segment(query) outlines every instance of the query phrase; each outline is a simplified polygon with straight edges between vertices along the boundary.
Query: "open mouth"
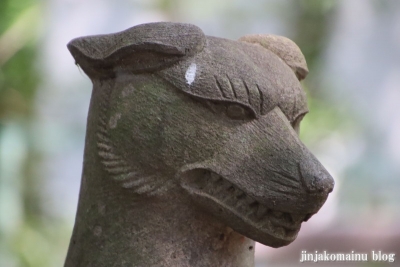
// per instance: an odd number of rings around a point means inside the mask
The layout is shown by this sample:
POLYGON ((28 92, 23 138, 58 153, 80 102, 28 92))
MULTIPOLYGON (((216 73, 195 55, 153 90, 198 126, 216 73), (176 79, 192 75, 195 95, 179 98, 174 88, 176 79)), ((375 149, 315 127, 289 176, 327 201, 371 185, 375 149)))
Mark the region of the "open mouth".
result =
POLYGON ((275 238, 289 242, 293 241, 296 237, 302 222, 308 220, 313 214, 297 214, 276 210, 271 207, 261 203, 249 196, 242 190, 219 175, 211 171, 203 169, 197 169, 184 179, 182 186, 191 194, 211 201, 218 205, 217 211, 232 214, 237 217, 247 225, 249 225, 275 238))

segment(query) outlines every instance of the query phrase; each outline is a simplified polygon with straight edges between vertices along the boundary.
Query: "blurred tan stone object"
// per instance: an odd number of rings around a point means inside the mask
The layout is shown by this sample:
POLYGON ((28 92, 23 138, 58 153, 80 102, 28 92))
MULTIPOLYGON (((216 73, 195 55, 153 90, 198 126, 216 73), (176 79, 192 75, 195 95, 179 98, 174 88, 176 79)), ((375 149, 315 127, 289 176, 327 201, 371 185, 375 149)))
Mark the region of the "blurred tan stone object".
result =
POLYGON ((198 27, 188 24, 160 22, 140 25, 118 33, 77 38, 67 45, 76 62, 92 80, 93 88, 88 118, 81 189, 76 220, 65 265, 66 267, 87 266, 145 266, 254 266, 254 240, 271 247, 285 246, 295 240, 301 225, 321 208, 334 186, 334 180, 298 137, 300 121, 308 111, 305 94, 299 82, 308 72, 305 60, 299 48, 291 41, 283 37, 264 35, 246 36, 237 41, 207 36, 198 27))

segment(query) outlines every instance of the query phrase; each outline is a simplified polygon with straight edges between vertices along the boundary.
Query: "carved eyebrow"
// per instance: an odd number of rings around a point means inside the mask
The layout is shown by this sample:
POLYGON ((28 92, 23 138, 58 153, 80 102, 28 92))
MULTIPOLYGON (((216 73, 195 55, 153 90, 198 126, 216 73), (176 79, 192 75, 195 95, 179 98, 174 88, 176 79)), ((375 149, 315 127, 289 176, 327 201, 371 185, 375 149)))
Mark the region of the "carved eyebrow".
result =
MULTIPOLYGON (((294 87, 290 92, 290 96, 292 105, 287 108, 281 108, 280 103, 278 102, 266 100, 267 92, 265 92, 264 88, 254 81, 247 81, 242 78, 232 78, 228 75, 213 75, 216 92, 220 99, 214 99, 204 96, 200 98, 211 100, 222 101, 233 103, 241 104, 251 109, 256 118, 264 114, 276 106, 280 107, 285 115, 291 123, 300 116, 308 113, 307 107, 303 105, 301 96, 300 96, 294 87)), ((290 89, 281 89, 285 91, 290 89)))
POLYGON ((250 96, 249 88, 248 87, 245 81, 246 80, 243 80, 243 84, 246 90, 247 96, 248 94, 248 101, 251 107, 252 106, 253 106, 250 96))
POLYGON ((227 92, 224 92, 224 90, 220 82, 219 80, 218 82, 218 77, 216 76, 214 76, 215 80, 216 86, 219 90, 221 94, 221 96, 225 98, 231 98, 229 97, 228 97, 227 92))
POLYGON ((249 86, 244 79, 231 79, 228 75, 220 76, 214 75, 215 82, 215 86, 220 93, 221 98, 228 100, 228 102, 233 102, 240 103, 252 109, 257 118, 259 114, 261 114, 263 108, 264 102, 264 95, 258 84, 254 84, 253 86, 249 86))
POLYGON ((260 114, 261 114, 263 109, 264 103, 264 96, 261 89, 260 88, 258 84, 255 85, 259 94, 260 103, 259 108, 260 114))

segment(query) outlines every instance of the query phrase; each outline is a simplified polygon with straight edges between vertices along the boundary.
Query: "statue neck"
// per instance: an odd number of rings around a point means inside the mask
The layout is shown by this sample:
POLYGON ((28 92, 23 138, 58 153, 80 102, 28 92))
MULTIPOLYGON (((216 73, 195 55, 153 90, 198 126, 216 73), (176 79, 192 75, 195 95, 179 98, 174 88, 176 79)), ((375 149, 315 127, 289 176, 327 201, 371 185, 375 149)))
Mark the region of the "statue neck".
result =
MULTIPOLYGON (((65 267, 80 266, 144 266, 148 267, 155 266, 193 266, 198 267, 205 266, 254 266, 254 242, 215 220, 212 216, 197 209, 191 203, 189 199, 182 198, 177 202, 176 197, 169 195, 163 199, 148 198, 131 195, 129 190, 125 191, 108 184, 95 190, 86 186, 89 182, 89 177, 83 175, 82 185, 77 217, 67 257, 65 267)), ((185 194, 182 192, 175 192, 181 196, 185 194)))

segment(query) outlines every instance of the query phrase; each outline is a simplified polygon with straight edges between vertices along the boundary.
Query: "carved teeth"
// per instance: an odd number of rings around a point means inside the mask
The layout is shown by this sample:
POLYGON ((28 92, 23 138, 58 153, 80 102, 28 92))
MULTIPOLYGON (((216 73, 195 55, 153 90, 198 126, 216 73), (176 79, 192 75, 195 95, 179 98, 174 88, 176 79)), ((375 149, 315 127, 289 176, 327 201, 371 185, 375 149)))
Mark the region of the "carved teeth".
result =
POLYGON ((260 219, 266 215, 268 213, 269 209, 263 205, 259 205, 256 213, 256 217, 259 219, 260 219))
POLYGON ((247 213, 247 216, 253 214, 255 214, 257 212, 258 208, 261 205, 256 201, 252 201, 249 205, 249 209, 247 213))
POLYGON ((235 187, 231 185, 231 186, 228 187, 227 190, 229 193, 234 193, 236 189, 235 187))
POLYGON ((212 172, 211 171, 210 178, 211 182, 214 183, 223 181, 222 177, 221 177, 218 175, 212 172))
POLYGON ((241 199, 246 197, 246 194, 243 192, 241 191, 240 190, 236 196, 237 199, 241 199))
POLYGON ((262 228, 265 228, 269 230, 274 228, 271 222, 272 221, 267 220, 262 224, 262 228))
POLYGON ((301 214, 290 214, 290 216, 293 222, 296 223, 301 223, 305 217, 305 215, 301 214))
POLYGON ((250 207, 250 209, 254 207, 256 204, 258 202, 248 196, 247 196, 241 201, 239 202, 242 202, 244 205, 244 207, 247 211, 250 207))
POLYGON ((276 226, 275 229, 274 229, 278 236, 285 236, 286 232, 284 228, 279 226, 276 226))
POLYGON ((295 230, 285 229, 286 235, 288 236, 292 236, 297 233, 297 229, 295 230))
MULTIPOLYGON (((274 210, 260 203, 248 195, 239 188, 213 171, 204 171, 204 179, 200 179, 197 183, 199 189, 219 199, 220 201, 233 208, 239 213, 258 224, 260 228, 272 233, 279 237, 283 237, 288 235, 292 235, 296 233, 302 221, 308 219, 312 215, 300 214, 295 214, 274 210)), ((275 201, 273 201, 272 205, 276 206, 275 201)))
POLYGON ((272 211, 272 215, 275 217, 279 218, 282 217, 283 213, 279 211, 272 211))
POLYGON ((258 210, 259 204, 257 201, 254 201, 250 203, 249 206, 250 208, 256 211, 258 210))

